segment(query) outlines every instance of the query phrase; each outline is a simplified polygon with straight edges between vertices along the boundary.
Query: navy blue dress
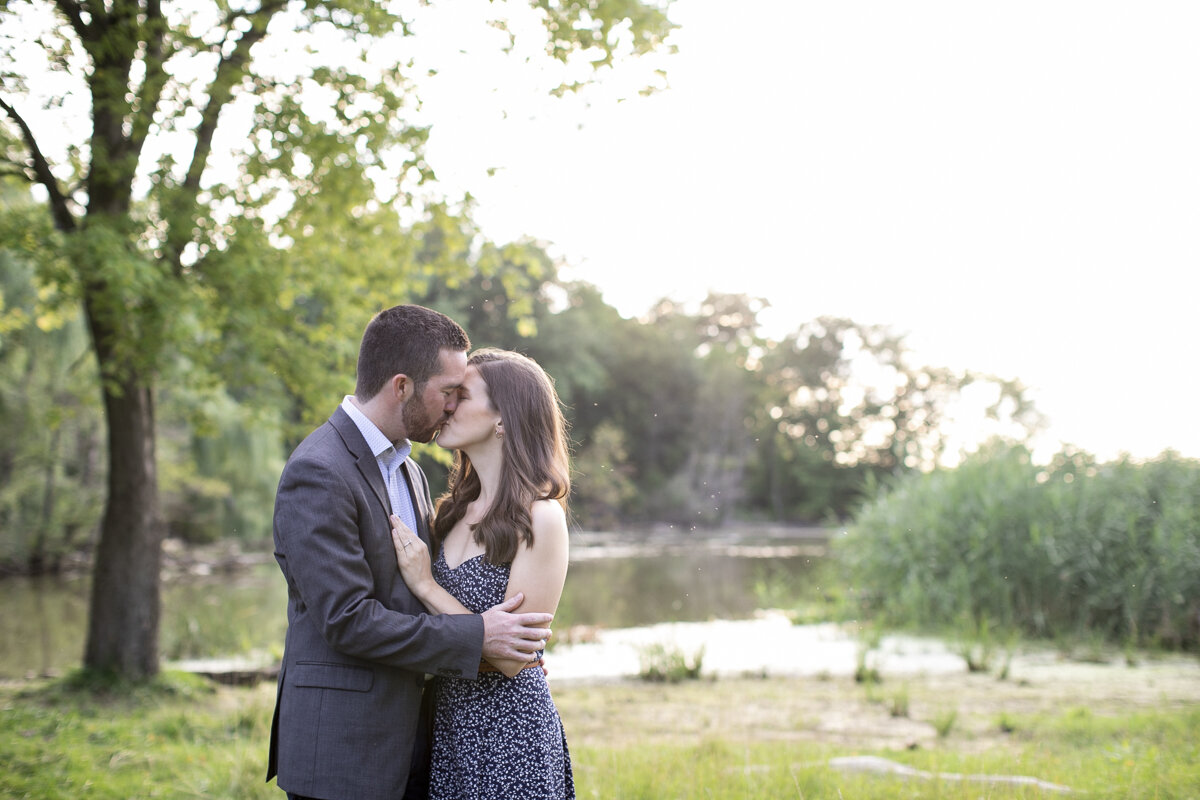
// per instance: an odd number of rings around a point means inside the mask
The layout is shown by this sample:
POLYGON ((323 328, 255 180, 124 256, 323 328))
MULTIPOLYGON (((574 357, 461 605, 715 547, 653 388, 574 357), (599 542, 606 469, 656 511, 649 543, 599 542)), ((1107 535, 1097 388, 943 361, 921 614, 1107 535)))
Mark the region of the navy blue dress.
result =
MULTIPOLYGON (((512 679, 499 672, 482 672, 476 680, 439 677, 434 678, 435 704, 429 799, 434 800, 572 800, 575 796, 571 764, 563 727, 541 668, 524 668, 512 679)), ((509 576, 509 565, 491 565, 482 554, 451 570, 441 552, 431 568, 436 581, 471 611, 479 614, 504 600, 509 576)))

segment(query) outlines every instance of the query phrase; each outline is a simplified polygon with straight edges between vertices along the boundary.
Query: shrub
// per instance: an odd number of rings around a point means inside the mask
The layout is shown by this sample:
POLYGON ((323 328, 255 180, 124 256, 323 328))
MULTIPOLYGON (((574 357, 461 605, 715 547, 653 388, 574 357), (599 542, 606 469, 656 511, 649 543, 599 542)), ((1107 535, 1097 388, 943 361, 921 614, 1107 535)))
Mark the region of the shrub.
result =
POLYGON ((1018 631, 1040 637, 1099 635, 1108 642, 1196 647, 1200 609, 1200 463, 1168 453, 1143 464, 1127 458, 1100 466, 1081 453, 1063 452, 1047 467, 1037 467, 1023 447, 995 444, 966 459, 956 468, 909 476, 881 492, 857 512, 846 536, 835 542, 835 556, 843 565, 865 611, 891 623, 982 632, 1018 631))
POLYGON ((641 648, 639 652, 640 669, 639 677, 645 681, 675 683, 689 679, 696 679, 700 677, 704 651, 703 646, 689 658, 677 647, 668 647, 660 643, 656 643, 641 648))

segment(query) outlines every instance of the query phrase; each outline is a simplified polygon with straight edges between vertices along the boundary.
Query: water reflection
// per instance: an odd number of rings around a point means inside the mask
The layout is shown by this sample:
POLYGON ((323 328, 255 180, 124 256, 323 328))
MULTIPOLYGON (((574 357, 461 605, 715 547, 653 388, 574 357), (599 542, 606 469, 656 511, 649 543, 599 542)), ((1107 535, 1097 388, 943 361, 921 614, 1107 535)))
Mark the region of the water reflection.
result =
MULTIPOLYGON (((667 530, 650 535, 573 534, 570 572, 554 625, 562 633, 576 626, 619 628, 673 621, 747 618, 764 605, 785 605, 802 591, 805 578, 824 552, 824 537, 821 531, 792 531, 780 534, 701 536, 667 530)), ((286 586, 273 562, 265 555, 266 563, 227 574, 164 578, 161 650, 167 660, 281 652, 286 625, 286 586)), ((11 578, 0 582, 0 679, 63 672, 80 664, 86 632, 89 580, 11 578)))
POLYGON ((612 628, 640 626, 664 622, 744 618, 761 607, 761 595, 784 580, 799 583, 812 568, 816 554, 789 550, 777 554, 760 548, 751 556, 704 548, 615 558, 590 558, 573 560, 554 627, 562 629, 563 624, 600 626, 612 628))
POLYGON ((82 659, 84 638, 80 633, 85 630, 89 581, 14 577, 0 581, 0 596, 4 613, 0 617, 0 677, 8 678, 56 672, 64 665, 78 664, 82 659))
MULTIPOLYGON (((201 658, 233 654, 281 652, 286 625, 286 586, 272 562, 234 574, 165 577, 163 583, 163 615, 160 631, 160 649, 165 659, 201 658)), ((9 578, 0 582, 0 679, 62 673, 81 664, 86 636, 90 580, 86 578, 9 578)))

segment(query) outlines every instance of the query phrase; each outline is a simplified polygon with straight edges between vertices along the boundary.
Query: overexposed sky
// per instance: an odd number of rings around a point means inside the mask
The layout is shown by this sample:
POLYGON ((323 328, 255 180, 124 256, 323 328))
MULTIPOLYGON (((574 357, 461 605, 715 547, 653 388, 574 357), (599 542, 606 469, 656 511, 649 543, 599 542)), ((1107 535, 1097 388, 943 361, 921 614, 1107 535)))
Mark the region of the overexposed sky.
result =
POLYGON ((554 100, 546 92, 571 74, 547 70, 526 0, 453 0, 422 8, 411 3, 415 36, 382 55, 438 70, 420 81, 424 120, 433 127, 427 153, 447 193, 472 192, 476 218, 494 241, 536 237, 565 262, 564 277, 592 282, 626 316, 637 317, 663 296, 694 303, 711 290, 765 297, 773 305, 761 318, 778 337, 823 314, 903 332, 920 362, 1021 379, 1051 422, 1043 447, 1069 441, 1107 459, 1123 451, 1147 458, 1169 448, 1200 458, 1200 424, 1193 409, 1200 391, 1200 60, 1200 4, 1192 0, 1125 2, 1106 0, 918 1, 676 0, 678 55, 622 67, 585 95, 554 100), (517 8, 513 54, 499 53, 509 35, 483 21, 517 8), (669 88, 649 97, 637 96, 656 65, 669 69, 669 88))
POLYGON ((443 64, 425 88, 432 164, 449 187, 469 189, 478 201, 477 217, 494 240, 529 235, 549 242, 570 266, 565 276, 594 282, 623 314, 636 317, 662 295, 693 302, 711 290, 765 296, 773 306, 764 318, 773 334, 784 334, 818 315, 836 315, 905 332, 920 361, 1023 379, 1051 421, 1048 442, 1069 441, 1106 458, 1124 450, 1145 458, 1170 447, 1200 458, 1200 427, 1194 414, 1200 342, 1200 47, 1200 4, 1189 2, 893 2, 820 3, 803 0, 678 0, 672 15, 680 24, 666 92, 616 102, 634 79, 620 73, 585 102, 545 100, 528 86, 556 77, 532 71, 522 60, 486 57, 499 32, 433 17, 418 21, 442 43, 457 36, 463 52, 443 64))

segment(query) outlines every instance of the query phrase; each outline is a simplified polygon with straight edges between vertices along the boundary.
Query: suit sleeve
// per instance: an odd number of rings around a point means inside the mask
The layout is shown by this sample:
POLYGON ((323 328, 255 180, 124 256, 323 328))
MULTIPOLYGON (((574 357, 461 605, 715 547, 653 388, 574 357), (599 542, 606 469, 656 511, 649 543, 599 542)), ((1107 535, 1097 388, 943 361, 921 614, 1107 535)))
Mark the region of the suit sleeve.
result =
MULTIPOLYGON (((376 596, 376 582, 359 531, 361 509, 355 497, 358 490, 341 470, 315 459, 293 459, 285 468, 276 497, 275 532, 277 553, 292 592, 299 594, 303 611, 329 646, 347 655, 420 672, 474 676, 480 663, 484 625, 479 615, 431 615, 426 613, 406 613, 385 606, 376 596)), ((413 612, 421 606, 413 597, 413 612)))

